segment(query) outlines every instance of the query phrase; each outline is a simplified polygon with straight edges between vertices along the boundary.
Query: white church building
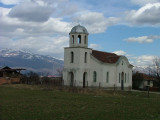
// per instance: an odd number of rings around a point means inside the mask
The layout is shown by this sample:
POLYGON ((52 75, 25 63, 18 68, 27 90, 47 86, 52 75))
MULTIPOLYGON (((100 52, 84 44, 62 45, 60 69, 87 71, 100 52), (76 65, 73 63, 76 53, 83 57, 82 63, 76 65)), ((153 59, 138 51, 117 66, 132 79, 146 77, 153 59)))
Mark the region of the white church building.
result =
POLYGON ((88 37, 89 33, 88 33, 86 28, 80 25, 77 25, 72 28, 70 33, 69 34, 69 47, 64 48, 64 63, 63 76, 64 84, 65 86, 78 87, 84 87, 82 88, 89 87, 97 87, 109 89, 130 90, 131 90, 132 86, 132 70, 133 66, 129 63, 128 59, 124 56, 120 56, 113 53, 110 53, 101 51, 93 50, 92 48, 88 48, 88 37))

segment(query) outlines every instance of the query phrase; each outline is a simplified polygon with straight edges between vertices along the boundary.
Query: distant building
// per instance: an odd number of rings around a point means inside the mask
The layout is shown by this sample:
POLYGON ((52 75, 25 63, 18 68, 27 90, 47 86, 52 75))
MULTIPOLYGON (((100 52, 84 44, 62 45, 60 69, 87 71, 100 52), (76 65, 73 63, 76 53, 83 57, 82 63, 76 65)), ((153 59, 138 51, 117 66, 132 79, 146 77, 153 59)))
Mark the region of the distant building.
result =
POLYGON ((133 66, 129 63, 128 59, 124 56, 119 56, 113 53, 110 53, 101 51, 93 50, 92 48, 88 48, 88 37, 89 33, 88 33, 86 28, 80 25, 76 25, 78 26, 73 27, 70 33, 69 34, 69 47, 64 48, 64 66, 63 75, 64 85, 68 86, 81 87, 85 88, 86 87, 99 87, 103 88, 114 89, 114 88, 124 90, 124 89, 129 90, 132 88, 132 70, 133 66))
POLYGON ((153 77, 154 76, 149 76, 149 75, 142 73, 138 73, 138 72, 134 74, 133 75, 133 81, 132 86, 133 84, 133 89, 143 90, 147 90, 148 88, 147 87, 149 86, 151 91, 158 91, 158 82, 157 78, 153 77))
POLYGON ((1 69, 0 70, 0 85, 5 84, 20 83, 21 76, 20 71, 22 70, 26 70, 24 69, 12 69, 7 66, 1 69))

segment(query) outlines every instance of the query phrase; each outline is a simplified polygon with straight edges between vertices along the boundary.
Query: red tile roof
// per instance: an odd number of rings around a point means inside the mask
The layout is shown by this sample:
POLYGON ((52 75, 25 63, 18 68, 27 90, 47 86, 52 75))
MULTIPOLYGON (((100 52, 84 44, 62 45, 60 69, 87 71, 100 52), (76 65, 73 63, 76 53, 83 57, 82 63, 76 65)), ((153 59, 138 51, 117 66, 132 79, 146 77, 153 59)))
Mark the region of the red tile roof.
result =
POLYGON ((152 76, 151 76, 141 73, 141 77, 142 76, 144 80, 156 80, 156 78, 152 76))
POLYGON ((102 62, 107 63, 116 63, 120 57, 120 56, 117 55, 113 53, 104 52, 100 51, 92 50, 92 55, 97 59, 102 62))
POLYGON ((153 76, 148 75, 144 73, 142 73, 136 72, 135 74, 139 76, 141 79, 146 80, 157 80, 157 78, 153 76))

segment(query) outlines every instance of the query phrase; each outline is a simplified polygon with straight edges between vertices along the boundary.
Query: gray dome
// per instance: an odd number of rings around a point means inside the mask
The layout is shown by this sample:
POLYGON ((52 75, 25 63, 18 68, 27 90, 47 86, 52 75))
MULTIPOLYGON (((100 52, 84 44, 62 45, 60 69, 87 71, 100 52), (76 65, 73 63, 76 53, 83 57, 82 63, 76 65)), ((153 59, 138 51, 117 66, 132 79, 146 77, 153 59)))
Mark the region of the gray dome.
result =
POLYGON ((70 33, 68 34, 79 33, 84 34, 88 34, 88 32, 86 28, 80 25, 76 25, 78 26, 75 26, 72 28, 70 33))

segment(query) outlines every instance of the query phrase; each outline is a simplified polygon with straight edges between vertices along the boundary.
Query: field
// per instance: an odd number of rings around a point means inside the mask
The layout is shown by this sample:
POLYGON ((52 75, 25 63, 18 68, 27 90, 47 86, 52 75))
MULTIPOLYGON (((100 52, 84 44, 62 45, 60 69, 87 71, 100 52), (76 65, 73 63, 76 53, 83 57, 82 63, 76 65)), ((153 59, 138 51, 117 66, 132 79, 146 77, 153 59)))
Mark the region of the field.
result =
POLYGON ((74 90, 67 88, 60 89, 58 88, 47 88, 39 86, 23 85, 4 85, 0 87, 0 120, 160 120, 160 95, 154 94, 150 94, 149 98, 147 97, 147 93, 129 92, 118 92, 102 90, 88 90, 84 89, 78 90, 74 90))

